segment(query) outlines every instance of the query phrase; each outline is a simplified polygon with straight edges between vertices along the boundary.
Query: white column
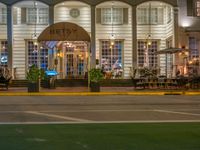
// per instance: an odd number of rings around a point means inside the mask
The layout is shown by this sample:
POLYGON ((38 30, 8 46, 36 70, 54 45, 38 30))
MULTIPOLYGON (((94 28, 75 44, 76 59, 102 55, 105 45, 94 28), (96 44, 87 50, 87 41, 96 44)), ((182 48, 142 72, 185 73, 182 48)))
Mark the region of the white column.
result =
POLYGON ((137 8, 136 6, 132 6, 132 60, 133 58, 132 62, 132 66, 135 67, 137 67, 137 16, 136 11, 137 13, 136 8, 137 8))
POLYGON ((55 24, 54 23, 54 5, 49 5, 49 25, 55 24))
MULTIPOLYGON (((174 26, 174 46, 178 48, 179 46, 179 37, 178 39, 179 33, 178 18, 178 9, 179 8, 175 7, 173 9, 174 14, 173 12, 174 16, 173 15, 174 26)), ((174 54, 173 59, 173 63, 172 61, 173 65, 179 65, 177 64, 178 62, 179 57, 178 54, 174 54)), ((177 70, 175 69, 173 73, 173 76, 175 76, 177 70)))
POLYGON ((96 6, 93 6, 92 4, 91 9, 91 59, 90 64, 91 62, 91 68, 95 68, 96 66, 96 6))
POLYGON ((8 51, 8 67, 10 70, 11 75, 12 73, 13 58, 12 60, 13 53, 12 53, 13 51, 13 27, 12 23, 13 25, 12 14, 12 7, 11 5, 7 5, 7 35, 8 51))

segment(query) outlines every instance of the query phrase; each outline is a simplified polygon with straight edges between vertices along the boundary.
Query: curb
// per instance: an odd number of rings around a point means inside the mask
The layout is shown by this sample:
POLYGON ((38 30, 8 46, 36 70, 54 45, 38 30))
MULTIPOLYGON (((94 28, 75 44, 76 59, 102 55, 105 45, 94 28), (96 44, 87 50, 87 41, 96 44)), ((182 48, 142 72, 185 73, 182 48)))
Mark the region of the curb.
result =
POLYGON ((200 92, 181 92, 167 92, 161 91, 159 92, 50 92, 40 92, 36 93, 20 92, 2 93, 0 93, 0 96, 107 96, 118 95, 141 96, 156 96, 173 95, 178 95, 195 96, 200 96, 200 92))

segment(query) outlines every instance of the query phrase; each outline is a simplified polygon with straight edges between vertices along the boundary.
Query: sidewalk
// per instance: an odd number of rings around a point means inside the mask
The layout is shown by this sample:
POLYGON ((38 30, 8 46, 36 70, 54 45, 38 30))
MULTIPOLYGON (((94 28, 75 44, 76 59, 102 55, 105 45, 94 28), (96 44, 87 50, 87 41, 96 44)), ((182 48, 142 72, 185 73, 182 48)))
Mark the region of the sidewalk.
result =
POLYGON ((1 88, 0 91, 0 96, 27 96, 31 95, 36 96, 57 96, 80 95, 86 96, 99 95, 99 96, 104 95, 149 95, 200 95, 200 89, 192 90, 193 89, 187 90, 183 90, 163 89, 135 89, 132 87, 101 87, 101 92, 89 92, 88 87, 58 87, 55 89, 47 89, 41 88, 40 92, 38 93, 28 93, 26 87, 22 87, 16 88, 11 87, 7 90, 1 88))

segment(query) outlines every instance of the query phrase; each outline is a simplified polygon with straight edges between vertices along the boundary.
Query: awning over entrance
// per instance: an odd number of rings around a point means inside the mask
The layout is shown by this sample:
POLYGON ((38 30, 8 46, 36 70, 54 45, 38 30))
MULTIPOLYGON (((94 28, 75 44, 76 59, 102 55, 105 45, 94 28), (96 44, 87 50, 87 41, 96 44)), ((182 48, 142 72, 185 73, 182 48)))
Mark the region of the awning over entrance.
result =
POLYGON ((38 38, 38 42, 47 41, 88 41, 88 42, 90 41, 90 37, 88 33, 81 27, 76 24, 67 22, 59 22, 61 23, 56 23, 48 27, 42 32, 38 38))

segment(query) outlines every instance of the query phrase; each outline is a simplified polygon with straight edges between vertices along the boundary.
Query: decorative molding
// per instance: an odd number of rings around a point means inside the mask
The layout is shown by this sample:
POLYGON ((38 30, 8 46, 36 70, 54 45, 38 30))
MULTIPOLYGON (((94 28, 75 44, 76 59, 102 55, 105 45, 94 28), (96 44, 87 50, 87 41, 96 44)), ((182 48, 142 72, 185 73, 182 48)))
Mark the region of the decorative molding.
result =
POLYGON ((77 8, 73 8, 69 11, 71 12, 69 13, 71 17, 76 18, 80 16, 80 10, 77 8))

